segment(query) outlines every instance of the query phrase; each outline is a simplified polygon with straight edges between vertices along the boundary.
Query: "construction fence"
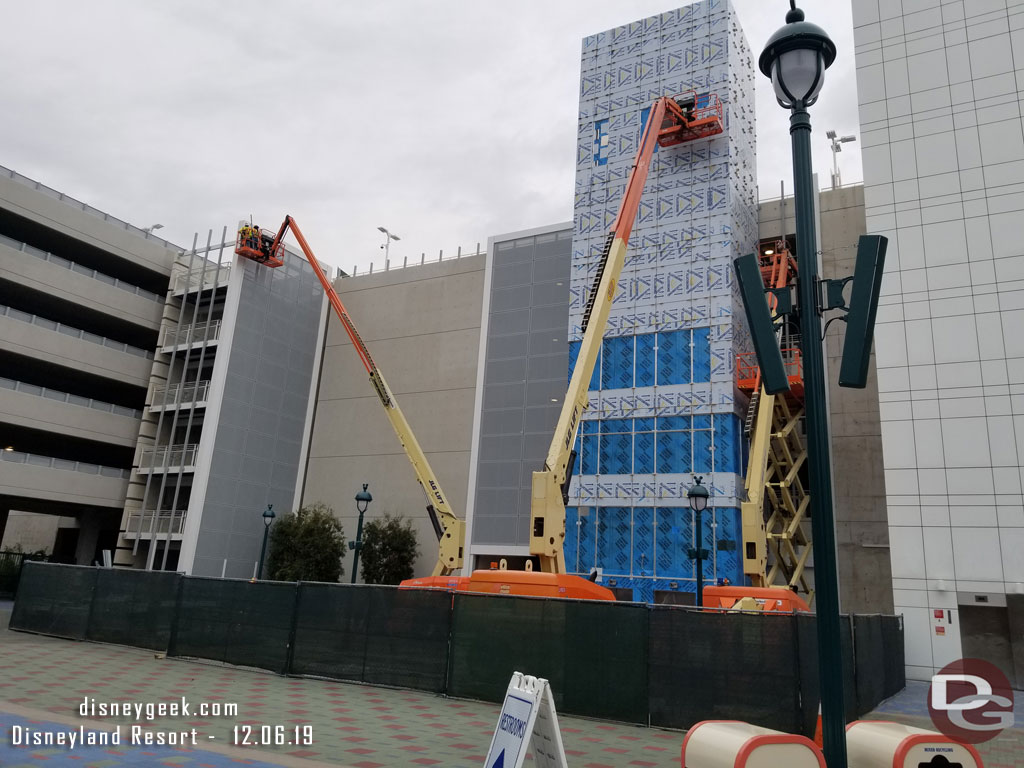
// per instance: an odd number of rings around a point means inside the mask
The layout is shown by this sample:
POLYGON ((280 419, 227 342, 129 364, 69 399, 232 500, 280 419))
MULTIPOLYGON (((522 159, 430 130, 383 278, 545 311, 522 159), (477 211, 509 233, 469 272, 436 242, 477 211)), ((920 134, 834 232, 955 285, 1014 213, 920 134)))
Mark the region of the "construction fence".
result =
MULTIPOLYGON (((703 719, 738 719, 785 731, 812 734, 818 710, 818 665, 814 615, 714 613, 685 607, 519 597, 336 584, 261 582, 183 576, 173 573, 26 563, 9 628, 74 639, 115 643, 276 672, 415 689, 464 698, 501 702, 513 670, 549 679, 559 712, 684 730, 703 719)), ((856 719, 905 686, 902 619, 895 616, 859 615, 843 618, 847 720, 856 719)))

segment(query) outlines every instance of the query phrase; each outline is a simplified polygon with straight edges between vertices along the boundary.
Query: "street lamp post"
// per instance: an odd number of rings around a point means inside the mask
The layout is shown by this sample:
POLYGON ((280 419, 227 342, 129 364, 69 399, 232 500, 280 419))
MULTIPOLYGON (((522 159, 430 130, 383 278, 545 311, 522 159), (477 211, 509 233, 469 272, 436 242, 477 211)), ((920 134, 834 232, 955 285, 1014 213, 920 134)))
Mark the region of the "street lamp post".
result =
POLYGON ((759 69, 772 80, 779 104, 790 111, 794 178, 798 287, 802 341, 806 422, 811 498, 810 504, 815 558, 815 583, 824 755, 828 768, 847 767, 842 658, 831 475, 822 338, 814 210, 809 108, 817 99, 824 79, 824 71, 835 61, 836 47, 822 28, 804 21, 804 13, 791 2, 785 25, 770 38, 759 58, 759 69))
POLYGON ((688 556, 695 560, 696 572, 696 605, 701 608, 703 604, 702 592, 704 582, 703 575, 703 562, 709 555, 708 550, 703 545, 702 513, 707 507, 709 492, 702 484, 703 477, 694 476, 695 483, 687 492, 688 503, 696 518, 694 547, 689 549, 688 556))
POLYGON ((359 515, 358 519, 356 536, 355 540, 349 542, 349 548, 354 550, 354 556, 352 568, 351 583, 355 583, 357 575, 358 567, 359 554, 362 544, 362 534, 364 515, 370 502, 372 502, 372 496, 367 490, 368 484, 364 483, 362 491, 358 492, 355 497, 357 508, 359 515))
POLYGON ((262 516, 265 527, 258 569, 258 579, 262 580, 264 564, 267 547, 269 531, 270 527, 276 516, 273 510, 273 504, 268 504, 266 509, 263 513, 262 516))

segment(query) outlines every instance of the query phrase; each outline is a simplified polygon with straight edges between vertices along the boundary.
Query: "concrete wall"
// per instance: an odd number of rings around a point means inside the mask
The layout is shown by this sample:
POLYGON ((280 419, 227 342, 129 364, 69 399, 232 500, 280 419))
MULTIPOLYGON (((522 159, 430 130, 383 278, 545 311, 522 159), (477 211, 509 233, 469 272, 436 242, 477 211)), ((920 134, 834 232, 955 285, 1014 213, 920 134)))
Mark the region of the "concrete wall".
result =
MULTIPOLYGON (((336 289, 412 427, 452 507, 460 517, 465 516, 483 290, 484 256, 480 255, 335 281, 336 289)), ((326 502, 344 524, 347 539, 355 538, 357 512, 353 498, 366 482, 374 499, 366 519, 376 518, 387 512, 411 518, 417 531, 421 555, 415 571, 419 576, 429 572, 437 558, 436 540, 425 511, 427 501, 395 433, 341 324, 331 313, 323 360, 302 503, 326 502)), ((346 559, 346 581, 350 576, 351 559, 346 559)))
POLYGON ((25 552, 33 552, 44 549, 48 555, 52 551, 55 537, 59 527, 68 527, 76 524, 75 518, 64 518, 53 515, 41 514, 14 510, 9 513, 3 535, 0 541, 0 551, 12 549, 17 545, 25 552))
MULTIPOLYGON (((18 499, 49 503, 56 513, 62 510, 60 506, 53 507, 52 503, 72 505, 87 505, 94 507, 121 508, 124 502, 128 482, 127 478, 115 477, 52 467, 3 460, 0 464, 0 496, 11 497, 11 507, 17 509, 18 499)), ((71 506, 66 511, 69 515, 85 511, 71 506)))
POLYGON ((84 372, 117 380, 140 387, 148 386, 153 359, 135 355, 61 333, 55 330, 8 316, 0 316, 0 349, 36 358, 46 362, 75 368, 84 372))
POLYGON ((126 227, 125 223, 100 211, 91 208, 54 190, 13 173, 7 169, 0 167, 0 207, 55 231, 74 238, 85 244, 99 248, 114 256, 157 272, 169 275, 174 251, 179 250, 157 236, 141 237, 139 229, 126 227))
MULTIPOLYGON (((888 534, 877 383, 873 354, 866 390, 839 388, 837 381, 846 324, 837 321, 829 327, 826 338, 834 496, 841 606, 844 612, 893 613, 892 580, 888 546, 888 534)), ((821 245, 821 274, 825 279, 852 275, 858 237, 866 232, 862 186, 853 186, 820 193, 818 232, 821 245)), ((765 201, 759 207, 760 239, 774 238, 795 233, 793 198, 787 197, 784 206, 779 200, 765 201), (785 221, 779 219, 784 207, 785 221)))
POLYGON ((5 168, 0 170, 0 269, 17 309, 0 318, 0 352, 32 359, 27 364, 3 366, 2 377, 18 382, 0 389, 0 429, 6 427, 32 445, 26 450, 15 444, 0 466, 0 503, 16 517, 9 535, 0 530, 6 545, 38 549, 42 538, 52 547, 54 526, 19 514, 22 510, 73 517, 88 535, 80 540, 80 553, 91 563, 96 541, 116 530, 118 513, 124 504, 127 482, 121 475, 126 466, 104 468, 102 475, 67 468, 97 460, 85 444, 68 438, 87 440, 114 448, 134 447, 142 421, 127 408, 114 409, 96 399, 104 395, 104 384, 94 378, 87 384, 77 373, 100 377, 117 389, 116 401, 123 403, 132 386, 138 387, 139 407, 154 364, 151 356, 132 354, 103 341, 107 329, 116 328, 131 338, 146 339, 159 325, 164 305, 162 297, 176 250, 164 241, 5 168), (35 304, 29 298, 37 292, 48 295, 35 304), (69 301, 81 312, 67 310, 69 301))
POLYGON ((14 391, 0 387, 0 422, 39 430, 60 432, 64 436, 92 440, 125 447, 134 447, 139 431, 139 420, 137 416, 123 415, 82 405, 56 400, 49 396, 42 396, 24 391, 14 391))
POLYGON ((7 279, 34 290, 50 293, 85 308, 152 330, 159 329, 163 300, 161 295, 157 301, 147 295, 138 295, 108 282, 82 273, 16 248, 5 242, 0 242, 0 272, 7 279))

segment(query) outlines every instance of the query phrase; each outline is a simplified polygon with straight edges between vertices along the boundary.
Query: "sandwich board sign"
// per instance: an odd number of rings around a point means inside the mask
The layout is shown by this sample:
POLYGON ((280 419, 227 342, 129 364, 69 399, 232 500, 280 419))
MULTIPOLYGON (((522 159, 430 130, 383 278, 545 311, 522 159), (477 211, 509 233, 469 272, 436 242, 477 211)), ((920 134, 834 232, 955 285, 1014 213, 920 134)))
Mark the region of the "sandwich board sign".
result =
POLYGON ((485 763, 483 768, 522 768, 528 751, 533 753, 534 764, 539 768, 567 768, 566 760, 552 694, 547 680, 515 672, 510 681, 485 763))

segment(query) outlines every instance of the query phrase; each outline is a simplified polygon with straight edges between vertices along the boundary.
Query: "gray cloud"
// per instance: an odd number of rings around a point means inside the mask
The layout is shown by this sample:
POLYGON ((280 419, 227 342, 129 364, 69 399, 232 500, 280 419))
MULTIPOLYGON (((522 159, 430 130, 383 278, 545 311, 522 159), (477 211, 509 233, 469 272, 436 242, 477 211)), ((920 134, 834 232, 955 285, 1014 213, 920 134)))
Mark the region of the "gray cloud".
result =
MULTIPOLYGON (((491 234, 571 219, 581 37, 675 7, 664 0, 522 0, 512 3, 460 0, 393 0, 389 2, 232 0, 219 2, 138 3, 127 0, 53 0, 7 7, 0 88, 5 117, 0 127, 0 163, 140 226, 161 222, 168 239, 190 246, 195 229, 220 228, 250 214, 262 225, 276 227, 286 213, 295 216, 321 259, 345 268, 383 262, 377 225, 384 225, 404 238, 392 246, 392 260, 471 248, 491 234)), ((828 184, 831 157, 824 131, 857 132, 851 13, 848 0, 804 0, 800 6, 836 40, 840 53, 813 114, 815 161, 823 186, 828 184)), ((787 114, 775 104, 769 82, 758 74, 758 174, 763 197, 777 196, 781 178, 791 188, 787 114)), ((789 9, 785 0, 733 0, 755 56, 789 9)), ((859 148, 853 143, 840 155, 846 183, 861 179, 859 148)))

